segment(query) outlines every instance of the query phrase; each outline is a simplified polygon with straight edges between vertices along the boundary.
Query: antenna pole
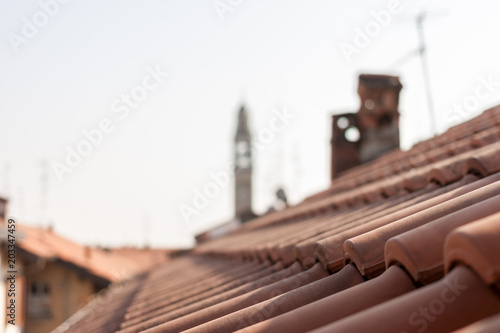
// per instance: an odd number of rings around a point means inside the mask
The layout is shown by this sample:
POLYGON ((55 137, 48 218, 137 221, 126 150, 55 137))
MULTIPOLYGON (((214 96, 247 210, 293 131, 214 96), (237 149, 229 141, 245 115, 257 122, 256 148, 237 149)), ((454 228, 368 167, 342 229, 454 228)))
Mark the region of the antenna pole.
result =
POLYGON ((423 23, 426 13, 422 12, 416 17, 416 22, 419 40, 420 45, 419 50, 421 61, 425 87, 428 107, 429 113, 430 126, 432 135, 436 135, 437 131, 435 121, 435 115, 433 105, 431 89, 430 84, 430 78, 427 59, 426 54, 426 46, 424 36, 423 27, 423 23))
POLYGON ((40 222, 42 225, 49 224, 47 218, 49 187, 49 183, 48 164, 45 159, 41 161, 40 189, 40 222))
POLYGON ((149 240, 150 232, 150 216, 149 211, 147 211, 143 213, 143 226, 144 238, 144 242, 143 246, 146 250, 147 249, 150 247, 150 238, 149 240))

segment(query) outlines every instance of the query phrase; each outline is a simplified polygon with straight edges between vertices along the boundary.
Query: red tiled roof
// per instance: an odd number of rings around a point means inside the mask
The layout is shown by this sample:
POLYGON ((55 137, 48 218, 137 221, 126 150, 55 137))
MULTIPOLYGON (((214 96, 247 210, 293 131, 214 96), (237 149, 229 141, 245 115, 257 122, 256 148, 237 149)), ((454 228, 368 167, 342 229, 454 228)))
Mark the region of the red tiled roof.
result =
POLYGON ((408 151, 394 151, 379 159, 347 171, 334 180, 329 189, 306 199, 302 204, 250 221, 231 235, 201 244, 186 255, 126 283, 117 291, 106 291, 106 303, 95 301, 60 327, 59 331, 126 332, 258 332, 441 332, 500 332, 500 107, 495 107, 474 119, 450 129, 446 133, 416 145, 408 151))
POLYGON ((177 250, 170 249, 156 248, 146 248, 124 247, 119 248, 111 248, 103 249, 107 252, 110 252, 117 255, 121 256, 133 261, 138 268, 139 271, 143 271, 148 270, 161 264, 169 260, 171 254, 175 253, 177 250))
POLYGON ((18 231, 22 236, 18 242, 18 247, 24 251, 41 258, 49 260, 60 260, 77 266, 83 269, 90 274, 109 281, 114 282, 129 278, 143 271, 151 268, 167 260, 167 256, 164 250, 157 250, 153 253, 149 250, 117 249, 118 250, 108 251, 101 249, 88 247, 78 244, 56 234, 50 230, 18 224, 18 231), (163 252, 163 256, 157 252, 163 252))

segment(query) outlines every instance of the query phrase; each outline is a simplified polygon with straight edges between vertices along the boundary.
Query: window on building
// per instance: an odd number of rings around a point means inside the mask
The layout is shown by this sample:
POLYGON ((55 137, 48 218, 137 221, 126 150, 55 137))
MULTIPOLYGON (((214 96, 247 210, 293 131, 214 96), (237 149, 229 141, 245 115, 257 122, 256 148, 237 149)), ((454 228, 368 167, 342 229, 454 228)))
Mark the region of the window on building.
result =
POLYGON ((52 316, 50 305, 50 297, 51 299, 50 287, 47 283, 38 281, 31 282, 28 298, 28 316, 32 319, 36 319, 51 318, 52 316))

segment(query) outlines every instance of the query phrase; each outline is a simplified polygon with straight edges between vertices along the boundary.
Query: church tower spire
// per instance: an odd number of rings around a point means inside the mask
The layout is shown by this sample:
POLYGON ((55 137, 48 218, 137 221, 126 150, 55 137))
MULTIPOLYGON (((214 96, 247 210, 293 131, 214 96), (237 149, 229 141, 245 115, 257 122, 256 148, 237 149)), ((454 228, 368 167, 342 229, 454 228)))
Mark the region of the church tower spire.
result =
POLYGON ((252 161, 251 138, 248 121, 248 115, 245 107, 243 104, 239 110, 238 115, 237 130, 236 130, 234 150, 235 192, 235 217, 242 222, 252 219, 255 216, 252 210, 252 161))

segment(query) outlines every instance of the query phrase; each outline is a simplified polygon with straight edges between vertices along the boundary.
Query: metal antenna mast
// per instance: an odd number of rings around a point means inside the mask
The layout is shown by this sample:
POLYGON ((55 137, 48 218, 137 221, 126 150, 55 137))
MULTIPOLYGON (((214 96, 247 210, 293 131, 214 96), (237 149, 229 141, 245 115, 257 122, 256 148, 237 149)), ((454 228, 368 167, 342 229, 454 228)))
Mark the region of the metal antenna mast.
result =
POLYGON ((150 247, 150 234, 151 220, 150 216, 149 211, 144 211, 143 214, 143 231, 144 241, 143 246, 146 250, 147 249, 150 247))
POLYGON ((419 42, 419 46, 417 50, 413 50, 397 61, 392 67, 398 67, 405 63, 416 55, 418 54, 420 58, 424 82, 426 96, 428 108, 430 128, 433 136, 437 134, 436 118, 435 115, 430 78, 427 55, 427 50, 423 27, 425 19, 429 17, 429 15, 435 16, 436 13, 442 12, 446 10, 425 11, 421 10, 419 14, 411 20, 415 20, 419 42))
POLYGON ((40 222, 44 225, 49 223, 47 218, 48 204, 49 187, 49 183, 48 162, 44 158, 41 162, 40 188, 40 222))
POLYGON ((428 107, 429 113, 430 126, 432 135, 437 135, 436 125, 435 121, 436 121, 434 109, 433 104, 432 93, 430 85, 430 77, 429 73, 428 62, 426 54, 426 46, 424 36, 423 27, 423 23, 426 17, 426 12, 421 12, 416 18, 416 22, 418 35, 419 39, 419 53, 421 61, 425 87, 428 107))

